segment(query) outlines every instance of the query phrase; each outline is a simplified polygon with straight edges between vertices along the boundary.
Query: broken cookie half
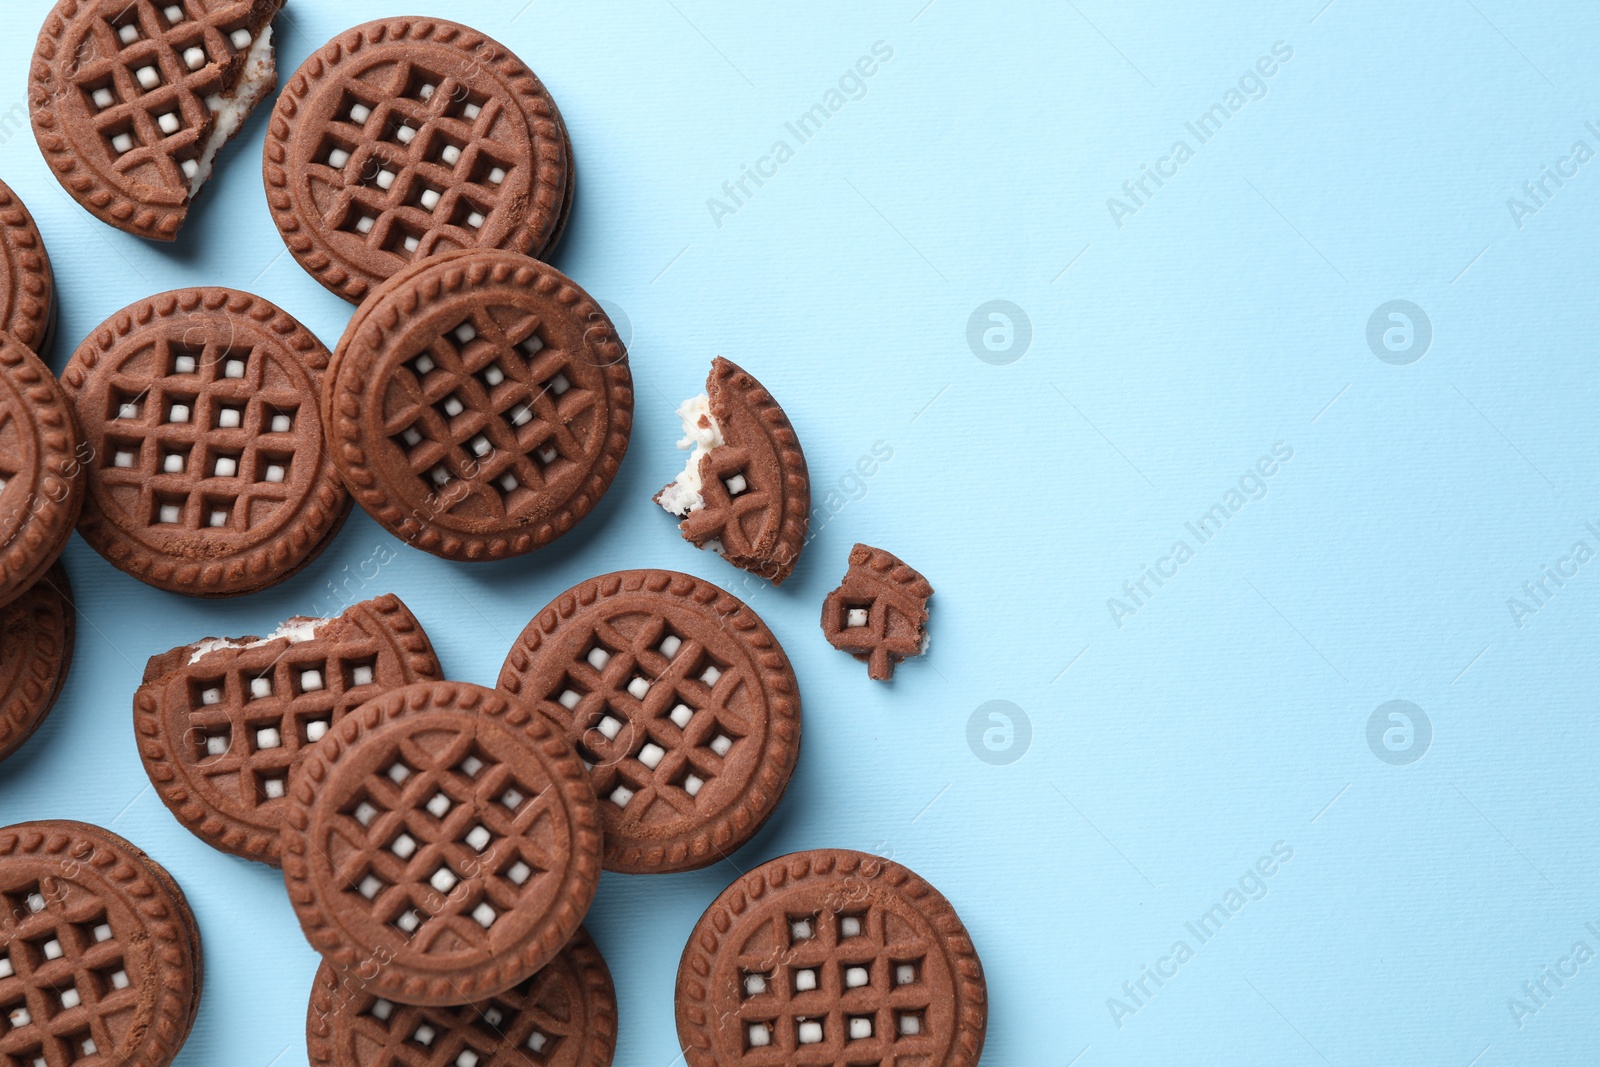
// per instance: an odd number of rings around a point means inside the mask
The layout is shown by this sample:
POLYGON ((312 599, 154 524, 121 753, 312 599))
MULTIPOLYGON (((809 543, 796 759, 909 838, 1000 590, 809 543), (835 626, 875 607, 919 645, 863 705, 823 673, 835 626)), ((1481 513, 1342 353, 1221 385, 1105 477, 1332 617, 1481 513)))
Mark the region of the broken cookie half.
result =
POLYGON ((857 543, 850 553, 849 568, 842 584, 825 599, 821 623, 825 636, 831 645, 869 664, 869 678, 881 681, 890 680, 899 661, 926 653, 929 641, 925 626, 929 617, 928 602, 935 590, 922 575, 889 552, 857 543))
POLYGON ((682 518, 680 529, 685 539, 702 548, 711 548, 737 567, 780 584, 792 573, 808 535, 810 503, 809 475, 801 446, 790 420, 768 391, 751 374, 720 356, 714 360, 705 393, 684 402, 677 410, 685 432, 678 448, 691 452, 685 469, 654 498, 665 510, 682 518))
POLYGON ((29 104, 38 143, 58 181, 85 209, 112 226, 143 237, 167 241, 175 239, 193 198, 212 175, 218 151, 242 129, 247 117, 278 83, 271 22, 285 0, 131 0, 110 4, 99 0, 59 0, 45 21, 35 51, 29 86, 29 104))
POLYGON ((415 617, 396 596, 388 595, 354 605, 333 619, 294 618, 264 637, 204 640, 151 658, 134 701, 134 725, 141 756, 155 789, 180 822, 217 849, 276 866, 279 862, 279 834, 287 791, 302 754, 318 743, 348 712, 388 691, 417 682, 442 680, 442 672, 429 638, 415 617))

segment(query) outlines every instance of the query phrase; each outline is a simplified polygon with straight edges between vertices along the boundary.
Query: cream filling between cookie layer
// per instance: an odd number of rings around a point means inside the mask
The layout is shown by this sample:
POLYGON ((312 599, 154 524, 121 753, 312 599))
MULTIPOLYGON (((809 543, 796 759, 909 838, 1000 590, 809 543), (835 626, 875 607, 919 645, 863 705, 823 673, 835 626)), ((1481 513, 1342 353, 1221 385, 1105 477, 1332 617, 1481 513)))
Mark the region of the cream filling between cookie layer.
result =
POLYGON ((269 23, 250 45, 241 77, 231 95, 218 94, 205 99, 214 119, 213 131, 197 161, 197 168, 189 180, 190 196, 195 195, 213 174, 216 154, 237 133, 276 80, 275 54, 272 43, 272 27, 269 23))
POLYGON ((682 423, 684 436, 678 443, 678 449, 691 451, 685 469, 676 476, 675 481, 662 491, 659 502, 664 509, 677 516, 684 517, 704 506, 702 478, 700 474, 701 460, 714 449, 725 444, 721 428, 711 413, 709 398, 705 393, 687 400, 676 410, 682 423))
POLYGON ((314 639, 319 629, 332 620, 324 619, 296 618, 284 623, 266 637, 254 641, 244 642, 225 639, 207 639, 196 645, 189 661, 189 666, 197 663, 208 655, 225 650, 246 650, 261 647, 279 640, 286 640, 291 644, 303 643, 314 639))

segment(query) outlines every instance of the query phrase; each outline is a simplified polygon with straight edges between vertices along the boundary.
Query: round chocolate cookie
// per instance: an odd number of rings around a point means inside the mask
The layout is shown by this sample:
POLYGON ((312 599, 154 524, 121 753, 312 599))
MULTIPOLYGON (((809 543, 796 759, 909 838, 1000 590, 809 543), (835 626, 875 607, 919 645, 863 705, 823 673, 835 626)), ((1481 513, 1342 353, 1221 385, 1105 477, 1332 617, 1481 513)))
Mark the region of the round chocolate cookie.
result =
POLYGON ((311 333, 278 307, 259 297, 225 288, 194 288, 159 294, 116 313, 82 343, 62 375, 94 457, 80 530, 86 541, 118 568, 155 587, 193 596, 220 597, 256 592, 292 576, 324 550, 349 513, 349 499, 325 450, 317 397, 329 353, 311 333))
POLYGON ((334 461, 355 498, 375 519, 405 541, 444 558, 466 561, 495 560, 530 552, 564 533, 590 512, 609 487, 627 449, 632 424, 633 389, 626 353, 604 311, 580 287, 553 268, 515 253, 485 250, 447 253, 414 265, 381 286, 359 309, 339 343, 324 386, 323 413, 334 461))
POLYGON ((83 1061, 166 1067, 175 1058, 193 1026, 203 982, 199 932, 183 894, 169 874, 132 844, 101 828, 68 821, 24 823, 0 830, 0 897, 8 918, 0 930, 0 1010, 6 1021, 0 1036, 0 1055, 9 1063, 58 1067, 83 1061))
POLYGON ((16 752, 33 734, 52 709, 67 678, 73 655, 75 634, 75 614, 70 585, 64 568, 58 562, 42 579, 15 600, 0 609, 0 760, 16 752))
POLYGON ((559 110, 537 77, 505 47, 473 29, 441 19, 398 17, 368 23, 343 32, 306 60, 278 99, 267 136, 263 168, 269 204, 286 245, 303 267, 332 292, 358 304, 372 288, 413 262, 446 250, 495 248, 547 258, 567 220, 574 178, 570 140, 559 110))
POLYGON ((581 930, 539 973, 496 997, 459 1007, 413 1007, 385 1000, 371 993, 358 978, 342 978, 325 962, 318 968, 307 1014, 307 1049, 311 1067, 391 1067, 394 1063, 482 1067, 608 1067, 613 1062, 617 1033, 616 994, 605 961, 586 932, 581 930))
POLYGON ((752 871, 721 894, 694 928, 679 966, 676 991, 677 1027, 688 1067, 732 1067, 739 1064, 916 1064, 928 1067, 973 1067, 979 1062, 987 1026, 986 988, 981 963, 967 932, 951 905, 938 891, 904 866, 860 852, 822 849, 780 857, 752 871))
POLYGON ((0 181, 0 331, 7 332, 35 352, 46 352, 53 337, 58 312, 52 267, 42 237, 25 205, 8 186, 0 181))
POLYGON ((793 774, 800 751, 800 696, 794 672, 774 635, 748 605, 708 583, 677 572, 637 570, 601 575, 562 594, 533 619, 511 649, 497 684, 557 724, 589 767, 605 828, 605 868, 628 874, 698 869, 720 860, 752 838, 776 808, 793 774))
POLYGON ((242 127, 254 107, 277 86, 271 22, 285 0, 58 0, 42 27, 34 55, 29 85, 29 103, 35 135, 47 162, 66 191, 89 212, 110 225, 142 237, 171 242, 184 222, 192 199, 212 174, 218 152, 242 127))
POLYGON ((596 802, 576 754, 540 716, 494 691, 462 683, 415 684, 386 694, 354 710, 305 756, 291 784, 281 854, 289 896, 309 941, 342 976, 359 981, 375 996, 411 1005, 459 1005, 501 995, 543 968, 577 932, 599 886, 601 831, 596 802))
POLYGON ((684 538, 700 548, 712 547, 735 566, 780 584, 791 574, 806 542, 810 513, 809 471, 796 433, 784 411, 757 379, 730 361, 718 356, 713 362, 706 393, 685 402, 678 410, 685 434, 678 447, 691 452, 687 468, 654 498, 660 506, 683 518, 679 528, 684 538))
POLYGON ((442 672, 426 632, 396 596, 387 595, 353 606, 334 619, 293 618, 266 638, 210 639, 151 658, 134 701, 134 725, 144 766, 162 799, 185 826, 218 849, 275 866, 279 863, 280 833, 289 784, 300 757, 352 709, 384 692, 417 682, 442 679, 442 672))
POLYGON ((82 441, 70 402, 50 370, 30 349, 8 334, 0 333, 0 606, 9 603, 35 584, 60 556, 83 507, 85 478, 82 441))

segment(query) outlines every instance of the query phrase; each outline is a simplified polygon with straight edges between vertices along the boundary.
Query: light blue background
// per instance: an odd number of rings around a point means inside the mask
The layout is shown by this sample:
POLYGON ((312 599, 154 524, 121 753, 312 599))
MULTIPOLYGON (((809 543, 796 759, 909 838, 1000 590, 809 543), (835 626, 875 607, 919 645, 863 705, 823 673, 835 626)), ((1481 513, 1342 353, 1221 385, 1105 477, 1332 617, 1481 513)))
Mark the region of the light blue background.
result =
MULTIPOLYGON (((895 455, 821 527, 791 584, 747 597, 783 640, 804 685, 806 752, 781 813, 733 860, 698 873, 653 879, 607 876, 591 919, 622 998, 619 1064, 669 1067, 678 1053, 672 1015, 675 963, 693 922, 738 870, 788 851, 827 844, 890 853, 944 889, 970 926, 990 979, 989 1064, 1576 1064, 1596 1061, 1600 961, 1591 962, 1518 1027, 1506 1002, 1600 925, 1595 826, 1600 563, 1591 563, 1518 626, 1506 602, 1600 523, 1594 332, 1600 161, 1591 162, 1518 227, 1506 203, 1600 121, 1599 11, 1572 2, 1018 3, 817 0, 780 9, 707 0, 479 0, 471 21, 514 48, 546 81, 570 124, 580 170, 578 203, 558 264, 631 321, 638 427, 615 489, 578 532, 527 560, 473 569, 405 550, 365 592, 397 591, 425 622, 452 677, 490 684, 518 629, 551 597, 589 575, 630 565, 681 568, 749 593, 736 571, 687 547, 649 498, 678 468, 674 409, 720 352, 754 370, 785 405, 804 441, 820 506, 876 441, 895 455), (819 637, 817 611, 856 539, 892 547, 936 585, 933 653, 881 686, 819 637), (706 204, 880 40, 894 58, 720 228, 706 204), (1118 628, 1106 606, 1280 440, 1294 452, 1254 500, 1118 628), (1415 702, 1433 724, 1432 749, 1408 767, 1379 761, 1365 739, 1369 715, 1392 698, 1415 702), (1404 367, 1379 360, 1365 340, 1368 316, 1393 298, 1420 304, 1434 330, 1425 358, 1404 367), (988 700, 1012 700, 1032 722, 1031 747, 1010 766, 985 763, 967 745, 968 717, 988 700), (1032 320, 1032 346, 1010 366, 980 361, 965 340, 974 308, 1009 299, 1032 320), (1294 855, 1208 945, 1185 930, 1278 841, 1294 855), (1184 129, 1278 43, 1294 56, 1203 146, 1184 129), (1195 156, 1118 227, 1105 203, 1182 137, 1195 156), (1196 955, 1118 1027, 1106 1002, 1182 938, 1196 955)), ((180 828, 149 789, 132 742, 130 700, 147 656, 203 636, 253 633, 333 600, 328 587, 392 540, 359 513, 320 562, 275 592, 228 604, 196 603, 142 588, 75 541, 67 557, 83 613, 77 670, 40 736, 0 769, 0 821, 74 816, 114 827, 165 862, 190 894, 205 936, 208 988, 183 1064, 301 1064, 305 995, 313 967, 275 872, 217 854, 180 828)), ((350 313, 285 256, 263 203, 260 116, 231 149, 175 247, 156 247, 97 224, 55 186, 25 126, 24 73, 46 2, 26 0, 0 13, 0 172, 36 213, 55 262, 64 306, 53 367, 106 315, 155 291, 205 282, 261 292, 335 344, 350 313)), ((279 25, 285 76, 335 31, 412 5, 294 0, 279 25)))

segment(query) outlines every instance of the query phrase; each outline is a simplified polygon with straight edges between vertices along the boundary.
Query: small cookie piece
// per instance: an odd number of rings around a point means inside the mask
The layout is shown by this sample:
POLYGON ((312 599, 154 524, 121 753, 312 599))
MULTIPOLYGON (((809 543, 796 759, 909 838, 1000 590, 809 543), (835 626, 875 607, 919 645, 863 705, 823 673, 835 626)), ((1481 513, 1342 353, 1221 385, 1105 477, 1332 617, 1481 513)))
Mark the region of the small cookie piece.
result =
POLYGON ((329 353, 309 330, 264 298, 225 288, 182 289, 148 298, 112 316, 82 343, 62 375, 94 456, 80 531, 87 542, 119 569, 157 588, 202 598, 236 596, 265 589, 297 573, 327 546, 348 515, 350 502, 325 448, 317 398, 329 353))
POLYGON ((897 662, 926 653, 929 641, 925 628, 929 615, 927 603, 935 591, 924 577, 887 551, 857 543, 850 553, 848 570, 842 584, 825 598, 820 624, 829 643, 869 664, 869 678, 881 681, 891 680, 897 662))
POLYGON ((805 544, 809 526, 810 490, 808 469, 795 429, 770 393, 749 373, 720 356, 714 359, 706 393, 686 401, 677 409, 685 432, 677 447, 691 452, 686 468, 654 498, 666 511, 683 518, 680 528, 684 538, 700 548, 711 547, 735 566, 780 584, 791 574, 805 544))
POLYGON ((174 1060, 193 1026, 203 985, 200 933, 182 891, 168 873, 135 846, 104 829, 70 821, 45 821, 0 828, 0 894, 9 920, 0 931, 0 1011, 6 1012, 0 1054, 15 1064, 124 1063, 165 1067, 174 1060))
POLYGON ((86 482, 82 438, 67 396, 47 366, 30 349, 8 334, 0 333, 0 607, 12 601, 38 582, 59 557, 83 508, 86 482))
POLYGON ((335 970, 385 1000, 424 1006, 457 1005, 496 997, 537 973, 577 932, 598 888, 602 834, 596 802, 577 754, 542 717, 500 693, 468 684, 443 682, 412 685, 383 695, 348 714, 304 759, 291 783, 281 849, 288 893, 307 938, 335 970))
POLYGON ((937 890, 904 866, 856 851, 822 849, 775 858, 734 883, 708 909, 692 933, 681 960, 676 987, 676 1023, 688 1067, 726 1067, 733 1064, 924 1064, 934 1067, 976 1067, 987 1028, 987 992, 981 962, 955 909, 937 890))
POLYGON ((582 930, 537 974, 498 996, 461 1007, 414 1007, 385 1000, 372 993, 359 978, 342 978, 325 962, 318 968, 307 1013, 307 1049, 311 1067, 380 1067, 415 1062, 418 1045, 427 1050, 425 1064, 482 1067, 539 1064, 548 1067, 609 1067, 613 1062, 617 1033, 617 1001, 609 970, 590 936, 582 930))
POLYGON ((75 612, 66 571, 58 562, 22 596, 0 609, 0 760, 20 749, 49 714, 64 686, 72 661, 75 639, 75 612))
POLYGON ((387 595, 356 605, 332 619, 295 618, 264 638, 210 639, 151 658, 134 701, 134 725, 144 766, 162 799, 185 827, 218 849, 275 866, 279 864, 280 829, 297 760, 351 710, 384 692, 417 682, 442 680, 442 671, 426 632, 398 597, 387 595))
POLYGON ((4 183, 0 181, 0 331, 7 332, 37 353, 47 352, 53 336, 58 314, 53 272, 43 239, 31 215, 19 197, 4 183))
POLYGON ((797 679, 777 639, 755 613, 735 597, 698 578, 670 571, 634 570, 601 575, 562 594, 531 621, 509 653, 497 684, 556 723, 589 767, 605 830, 605 868, 624 873, 656 873, 696 869, 719 861, 752 838, 776 808, 794 772, 800 749, 800 699, 797 679))
POLYGON ((469 250, 439 255, 414 265, 381 286, 358 310, 340 342, 326 379, 322 409, 333 459, 360 506, 398 537, 437 556, 458 561, 492 561, 530 552, 563 534, 590 512, 609 487, 628 447, 633 411, 632 379, 624 348, 606 314, 590 296, 556 269, 509 251, 469 250))
POLYGON ((571 143, 561 114, 536 75, 503 45, 468 27, 441 19, 398 17, 371 22, 343 32, 306 60, 279 97, 268 132, 263 167, 269 205, 284 241, 300 264, 330 291, 354 303, 409 264, 439 252, 469 248, 497 248, 548 259, 565 226, 572 199, 571 143))
POLYGON ((134 0, 113 4, 91 0, 58 0, 38 38, 29 83, 29 102, 34 130, 45 159, 66 191, 89 212, 110 225, 139 236, 168 242, 176 238, 193 198, 212 175, 218 151, 241 130, 250 113, 278 84, 271 22, 285 0, 134 0))

